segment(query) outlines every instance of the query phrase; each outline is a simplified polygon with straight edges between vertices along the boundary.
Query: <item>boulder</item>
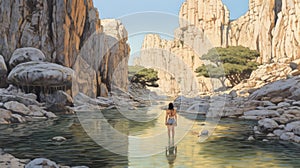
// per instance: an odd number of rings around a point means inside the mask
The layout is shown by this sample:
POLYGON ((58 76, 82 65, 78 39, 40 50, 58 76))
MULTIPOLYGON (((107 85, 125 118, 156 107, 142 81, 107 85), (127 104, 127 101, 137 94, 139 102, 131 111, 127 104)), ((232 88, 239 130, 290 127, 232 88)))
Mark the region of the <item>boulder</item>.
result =
POLYGON ((12 122, 15 123, 25 123, 26 121, 26 119, 20 115, 18 114, 12 114, 12 122))
POLYGON ((6 64, 4 59, 2 55, 0 55, 0 88, 4 87, 8 84, 6 84, 7 73, 8 73, 6 64))
POLYGON ((278 128, 278 124, 272 119, 266 118, 258 121, 259 130, 263 132, 270 132, 277 128, 278 128))
POLYGON ((22 63, 34 61, 45 61, 46 58, 42 51, 41 51, 38 49, 30 47, 26 47, 28 48, 21 48, 17 49, 14 51, 12 56, 9 62, 10 68, 12 69, 16 66, 22 63))
POLYGON ((253 93, 251 94, 249 98, 253 100, 259 100, 264 97, 276 97, 279 95, 282 97, 286 98, 287 97, 291 97, 293 93, 292 94, 293 90, 299 86, 300 86, 300 78, 298 75, 297 77, 293 77, 289 79, 280 80, 264 86, 253 93))
POLYGON ((10 154, 3 152, 1 148, 0 150, 0 167, 3 168, 24 168, 25 164, 29 161, 28 160, 20 159, 16 158, 10 154))
POLYGON ((57 117, 54 113, 45 111, 43 111, 44 115, 48 118, 57 118, 57 117))
POLYGON ((74 99, 74 104, 77 106, 88 104, 96 106, 109 107, 113 103, 110 99, 106 98, 102 98, 94 99, 89 97, 82 93, 78 93, 74 99))
POLYGON ((289 132, 300 126, 300 121, 296 121, 294 122, 288 123, 285 127, 284 129, 289 132))
POLYGON ((298 106, 299 108, 300 104, 300 101, 295 101, 291 104, 294 106, 298 106))
POLYGON ((280 139, 283 140, 287 140, 285 141, 291 140, 295 137, 294 133, 290 132, 285 132, 281 134, 280 139))
POLYGON ((300 135, 300 126, 298 126, 294 128, 293 131, 295 135, 300 135))
POLYGON ((57 64, 44 62, 26 62, 28 63, 23 63, 16 66, 10 73, 8 77, 8 82, 15 85, 20 86, 31 86, 52 87, 56 87, 71 86, 72 83, 73 71, 72 69, 65 67, 62 66, 57 64))
POLYGON ((245 112, 244 111, 244 116, 254 116, 269 117, 273 117, 280 116, 280 115, 277 111, 271 110, 253 110, 245 112))
POLYGON ((274 103, 277 104, 284 101, 284 98, 280 97, 275 97, 270 100, 273 104, 274 103))
POLYGON ((12 115, 11 111, 0 108, 0 124, 9 124, 11 121, 12 115))
POLYGON ((256 139, 252 136, 249 136, 248 139, 248 141, 254 141, 256 139))
POLYGON ((73 106, 73 99, 70 95, 65 92, 61 90, 58 90, 51 94, 45 94, 41 93, 41 100, 45 102, 46 102, 46 107, 52 111, 57 112, 65 111, 66 110, 66 106, 73 106))
POLYGON ((277 105, 279 108, 284 107, 288 107, 292 105, 286 102, 281 102, 277 105))
POLYGON ((60 136, 55 136, 57 137, 54 137, 53 136, 52 141, 61 142, 68 140, 64 137, 60 136))
POLYGON ((6 109, 12 111, 13 113, 17 113, 23 115, 31 115, 32 113, 30 109, 23 104, 20 103, 15 101, 12 101, 5 103, 4 106, 6 109))
POLYGON ((38 158, 36 159, 35 159, 30 162, 26 165, 25 164, 25 168, 59 168, 59 166, 54 162, 48 159, 42 158, 38 158))
POLYGON ((284 133, 287 131, 281 129, 277 129, 273 131, 273 134, 279 137, 284 133))
POLYGON ((296 134, 293 139, 294 142, 300 143, 300 136, 296 136, 296 134))

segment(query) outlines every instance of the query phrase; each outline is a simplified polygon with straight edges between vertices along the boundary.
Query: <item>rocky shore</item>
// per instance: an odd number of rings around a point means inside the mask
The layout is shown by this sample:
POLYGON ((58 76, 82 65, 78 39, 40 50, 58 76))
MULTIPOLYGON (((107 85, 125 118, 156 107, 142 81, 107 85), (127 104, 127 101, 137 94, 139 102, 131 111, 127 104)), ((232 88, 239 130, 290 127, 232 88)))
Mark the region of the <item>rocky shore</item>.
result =
POLYGON ((9 154, 5 152, 0 148, 0 167, 3 168, 25 168, 40 167, 47 168, 45 167, 58 168, 89 168, 86 166, 77 166, 73 167, 60 165, 48 159, 44 158, 37 158, 32 160, 26 159, 19 159, 10 154, 9 154))
POLYGON ((298 77, 299 67, 296 63, 294 63, 289 66, 289 65, 270 64, 262 66, 252 74, 252 76, 247 80, 238 85, 229 91, 216 93, 215 94, 199 96, 195 98, 178 97, 175 102, 180 112, 187 112, 205 114, 207 117, 211 115, 207 112, 211 108, 223 108, 222 112, 216 114, 220 117, 226 117, 237 118, 247 120, 258 120, 257 126, 253 127, 253 135, 249 135, 249 140, 260 139, 266 141, 269 139, 280 139, 300 143, 300 75, 298 77), (224 106, 220 105, 220 107, 210 107, 215 104, 211 103, 216 100, 224 100, 224 106), (283 71, 277 71, 279 65, 283 71), (292 65, 297 65, 297 66, 292 67, 292 65), (266 76, 270 76, 267 79, 266 76))

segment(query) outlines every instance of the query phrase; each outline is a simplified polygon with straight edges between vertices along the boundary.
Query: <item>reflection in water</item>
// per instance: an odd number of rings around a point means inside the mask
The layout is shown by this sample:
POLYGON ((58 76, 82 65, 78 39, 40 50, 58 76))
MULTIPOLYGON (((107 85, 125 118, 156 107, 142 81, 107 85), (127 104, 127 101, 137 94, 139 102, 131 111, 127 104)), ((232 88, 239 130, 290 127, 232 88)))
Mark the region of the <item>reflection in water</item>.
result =
POLYGON ((175 159, 176 161, 177 153, 177 146, 172 146, 174 145, 166 147, 166 149, 165 154, 168 161, 168 163, 170 166, 171 167, 175 166, 174 165, 175 159))
MULTIPOLYGON (((122 119, 112 110, 104 113, 105 117, 111 125, 119 131, 134 137, 140 139, 163 132, 161 137, 152 142, 139 144, 134 138, 130 137, 125 147, 129 151, 128 156, 121 156, 113 153, 99 146, 87 135, 75 116, 61 116, 58 120, 46 121, 43 124, 39 123, 31 123, 16 125, 0 125, 0 147, 19 158, 30 158, 45 157, 55 161, 60 164, 73 166, 84 165, 94 168, 103 167, 124 167, 145 168, 160 167, 158 168, 179 167, 211 167, 215 168, 234 167, 242 168, 247 167, 299 167, 300 163, 299 157, 300 153, 300 145, 276 140, 271 140, 267 143, 260 140, 252 141, 247 140, 248 136, 253 134, 253 129, 249 125, 255 126, 256 122, 230 119, 222 119, 212 136, 202 143, 198 143, 198 133, 205 123, 198 118, 196 121, 190 119, 189 114, 179 114, 179 120, 180 126, 177 128, 175 137, 181 131, 189 131, 181 141, 177 141, 173 144, 168 144, 167 130, 164 124, 164 115, 160 115, 157 119, 150 122, 140 123, 122 119), (132 153, 137 153, 142 154, 150 151, 154 148, 161 148, 161 152, 147 157, 135 157, 132 153), (65 142, 58 144, 51 141, 53 136, 62 136, 68 138, 65 142), (195 122, 192 128, 187 130, 182 130, 187 122, 195 122)), ((104 130, 97 129, 101 125, 101 121, 97 121, 96 114, 94 120, 86 120, 86 124, 89 124, 91 133, 100 134, 104 139, 106 135, 100 133, 104 130)), ((119 141, 110 135, 109 136, 111 143, 119 141)))

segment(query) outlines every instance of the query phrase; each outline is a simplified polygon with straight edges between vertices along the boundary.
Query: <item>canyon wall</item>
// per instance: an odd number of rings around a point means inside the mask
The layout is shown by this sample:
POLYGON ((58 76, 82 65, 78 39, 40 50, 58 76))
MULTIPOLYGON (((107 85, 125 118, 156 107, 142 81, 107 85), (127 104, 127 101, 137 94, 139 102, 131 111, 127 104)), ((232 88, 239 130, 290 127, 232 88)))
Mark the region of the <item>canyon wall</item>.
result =
MULTIPOLYGON (((28 47, 33 47, 41 50, 46 55, 46 61, 55 63, 72 68, 78 71, 81 67, 76 67, 84 45, 96 34, 101 34, 102 37, 98 39, 99 48, 92 48, 96 46, 90 46, 90 50, 103 49, 99 55, 87 55, 90 57, 101 57, 100 61, 96 62, 98 66, 93 66, 89 74, 95 78, 91 79, 96 87, 93 92, 89 95, 94 97, 98 95, 106 95, 111 85, 111 77, 119 61, 124 61, 128 60, 129 54, 129 46, 127 43, 127 32, 120 22, 116 25, 102 24, 97 10, 94 6, 92 0, 24 0, 12 1, 0 0, 0 54, 3 55, 5 62, 8 63, 14 51, 19 48, 28 47), (121 32, 124 36, 112 33, 113 31, 121 32)), ((123 75, 119 78, 125 80, 120 87, 126 89, 127 79, 127 66, 121 70, 123 75)), ((90 65, 89 59, 94 59, 86 56, 84 62, 89 62, 90 65)), ((114 24, 118 21, 110 21, 114 24)))
MULTIPOLYGON (((260 63, 267 64, 272 62, 287 63, 300 58, 300 1, 296 0, 249 0, 249 10, 242 16, 236 20, 230 22, 230 14, 228 10, 221 0, 186 0, 182 5, 179 14, 179 28, 175 30, 174 36, 174 40, 170 41, 164 40, 158 36, 152 35, 147 35, 144 40, 142 51, 149 51, 147 52, 142 52, 141 57, 136 60, 136 65, 142 65, 145 63, 141 60, 148 60, 143 58, 151 57, 151 50, 164 50, 173 54, 184 61, 192 71, 204 63, 200 59, 201 55, 207 52, 209 48, 218 47, 237 46, 241 45, 260 52, 261 56, 256 60, 260 63)), ((206 83, 202 78, 197 79, 201 84, 199 87, 201 91, 211 90, 219 85, 214 82, 206 83)), ((164 80, 164 75, 160 76, 163 83, 169 82, 164 80)), ((164 52, 161 52, 161 58, 165 57, 164 52)))

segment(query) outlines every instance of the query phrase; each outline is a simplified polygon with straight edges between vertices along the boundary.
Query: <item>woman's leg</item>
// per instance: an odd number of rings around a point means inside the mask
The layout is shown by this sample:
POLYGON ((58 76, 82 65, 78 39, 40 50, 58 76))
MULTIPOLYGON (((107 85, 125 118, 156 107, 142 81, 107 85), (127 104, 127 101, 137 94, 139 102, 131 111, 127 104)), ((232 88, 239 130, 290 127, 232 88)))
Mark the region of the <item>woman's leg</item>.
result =
POLYGON ((175 130, 174 132, 174 126, 172 126, 171 128, 172 134, 172 138, 174 143, 175 130))
POLYGON ((171 128, 170 127, 172 126, 169 125, 167 126, 168 130, 168 135, 170 141, 170 132, 171 128))

